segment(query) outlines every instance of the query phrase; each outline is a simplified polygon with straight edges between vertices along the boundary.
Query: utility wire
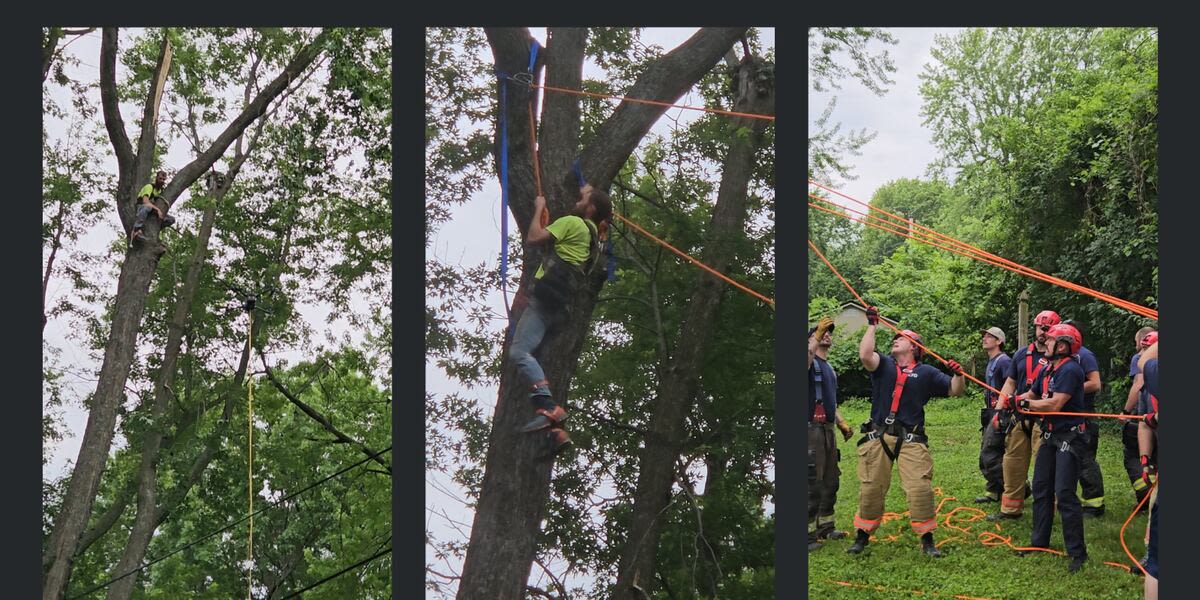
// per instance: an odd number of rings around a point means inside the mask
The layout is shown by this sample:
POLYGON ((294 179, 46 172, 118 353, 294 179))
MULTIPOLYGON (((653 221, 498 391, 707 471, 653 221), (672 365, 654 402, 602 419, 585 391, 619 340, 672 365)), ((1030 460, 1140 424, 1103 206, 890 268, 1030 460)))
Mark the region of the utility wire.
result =
POLYGON ((281 598, 280 600, 286 600, 290 598, 296 597, 305 592, 321 585, 347 572, 355 569, 391 552, 393 548, 389 547, 371 556, 326 577, 312 584, 281 598))

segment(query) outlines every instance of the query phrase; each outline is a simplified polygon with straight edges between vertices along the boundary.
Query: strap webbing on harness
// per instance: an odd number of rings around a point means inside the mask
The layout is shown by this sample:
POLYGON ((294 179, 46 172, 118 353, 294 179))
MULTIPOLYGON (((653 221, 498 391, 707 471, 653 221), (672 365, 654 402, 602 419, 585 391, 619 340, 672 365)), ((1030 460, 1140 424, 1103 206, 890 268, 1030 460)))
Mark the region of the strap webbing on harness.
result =
MULTIPOLYGON (((1050 399, 1049 384, 1053 375, 1062 364, 1071 358, 1069 357, 1064 357, 1050 367, 1046 372, 1044 376, 1044 380, 1041 384, 1042 392, 1042 399, 1050 399)), ((1053 424, 1048 417, 1043 417, 1043 421, 1046 426, 1045 428, 1047 432, 1053 431, 1053 424)), ((1043 365, 1039 364, 1035 377, 1041 375, 1043 365)))
POLYGON ((509 195, 508 174, 507 104, 506 93, 509 79, 507 74, 497 71, 500 101, 499 114, 501 139, 500 144, 500 173, 502 193, 500 210, 501 236, 500 276, 501 287, 506 300, 507 298, 508 231, 508 199, 509 195))
POLYGON ((1035 344, 1031 343, 1027 349, 1026 360, 1026 368, 1025 372, 1026 376, 1026 383, 1027 389, 1032 387, 1034 381, 1036 376, 1034 373, 1032 364, 1033 358, 1033 353, 1035 349, 1035 344))
POLYGON ((827 414, 824 408, 823 385, 823 380, 822 369, 816 361, 820 359, 814 358, 814 367, 813 374, 815 385, 816 405, 814 411, 813 422, 825 422, 827 419, 827 414))
POLYGON ((899 407, 904 385, 913 368, 903 369, 896 363, 896 383, 892 395, 892 401, 889 414, 885 422, 889 425, 893 423, 899 407))

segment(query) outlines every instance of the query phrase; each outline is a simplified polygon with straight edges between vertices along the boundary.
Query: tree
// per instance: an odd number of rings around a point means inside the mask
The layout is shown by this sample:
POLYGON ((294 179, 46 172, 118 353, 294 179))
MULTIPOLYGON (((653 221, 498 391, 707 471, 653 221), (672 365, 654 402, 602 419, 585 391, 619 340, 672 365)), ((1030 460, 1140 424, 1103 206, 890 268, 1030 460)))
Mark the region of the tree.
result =
MULTIPOLYGON (((526 415, 527 396, 519 386, 505 384, 517 375, 510 365, 501 374, 501 396, 492 424, 481 490, 458 596, 465 598, 521 598, 534 556, 535 542, 549 487, 550 461, 534 461, 536 441, 512 431, 526 415)), ((578 191, 570 166, 577 155, 590 183, 601 189, 607 188, 646 131, 663 112, 662 108, 626 102, 588 136, 581 150, 579 101, 573 97, 551 94, 545 101, 539 145, 551 215, 562 215, 578 191)), ((705 29, 673 51, 651 62, 625 94, 634 97, 672 102, 716 64, 745 29, 705 29)), ((572 312, 579 317, 538 351, 558 402, 565 401, 601 282, 598 278, 572 302, 572 312)), ((533 181, 525 110, 509 110, 510 180, 513 216, 523 227, 532 215, 533 181)), ((546 54, 546 84, 560 87, 579 88, 587 35, 583 30, 550 28, 546 54)), ((498 70, 512 73, 525 71, 530 38, 526 30, 490 29, 486 31, 498 70)), ((516 86, 509 86, 508 105, 523 108, 529 96, 516 86)), ((524 256, 522 284, 527 284, 538 256, 524 256)))
MULTIPOLYGON (((146 226, 146 240, 127 251, 121 266, 121 274, 102 365, 78 459, 44 555, 43 598, 62 598, 81 536, 91 514, 115 429, 118 410, 125 397, 125 385, 133 360, 141 320, 156 267, 166 248, 158 238, 158 220, 151 219, 146 226)), ((101 91, 104 119, 118 164, 118 182, 114 197, 116 211, 128 234, 133 221, 137 191, 154 166, 159 106, 170 68, 171 46, 164 35, 153 68, 138 73, 146 89, 140 136, 136 150, 129 141, 119 109, 115 67, 118 31, 114 28, 105 28, 101 56, 101 91)), ((169 209, 177 197, 214 164, 254 121, 267 112, 269 104, 309 67, 320 52, 327 34, 323 33, 298 49, 281 72, 255 95, 210 146, 175 174, 163 192, 163 209, 169 209)))

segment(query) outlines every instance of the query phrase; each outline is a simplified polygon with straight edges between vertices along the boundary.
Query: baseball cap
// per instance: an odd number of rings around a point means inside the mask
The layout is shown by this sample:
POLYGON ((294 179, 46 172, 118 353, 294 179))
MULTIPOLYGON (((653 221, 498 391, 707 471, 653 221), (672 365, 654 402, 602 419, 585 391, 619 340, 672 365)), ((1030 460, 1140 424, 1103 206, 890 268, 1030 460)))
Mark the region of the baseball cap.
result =
POLYGON ((995 337, 1002 343, 1006 342, 1006 337, 1004 333, 1000 328, 996 327, 991 327, 987 329, 981 329, 979 333, 985 333, 993 335, 995 337))

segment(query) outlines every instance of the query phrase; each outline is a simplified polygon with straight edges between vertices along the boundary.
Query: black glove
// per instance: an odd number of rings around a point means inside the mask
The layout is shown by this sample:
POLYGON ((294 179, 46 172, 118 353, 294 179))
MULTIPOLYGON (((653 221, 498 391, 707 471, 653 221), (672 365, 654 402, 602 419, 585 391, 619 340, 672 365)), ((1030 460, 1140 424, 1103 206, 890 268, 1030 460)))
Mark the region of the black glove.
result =
POLYGON ((963 367, 959 363, 954 360, 949 360, 946 364, 952 372, 956 375, 963 375, 963 367))
POLYGON ((868 324, 873 326, 878 325, 879 319, 879 313, 876 307, 871 306, 867 308, 866 313, 868 324))
POLYGON ((1022 399, 1018 401, 1017 406, 1021 409, 1025 410, 1029 410, 1030 406, 1030 401, 1027 399, 1022 399))

